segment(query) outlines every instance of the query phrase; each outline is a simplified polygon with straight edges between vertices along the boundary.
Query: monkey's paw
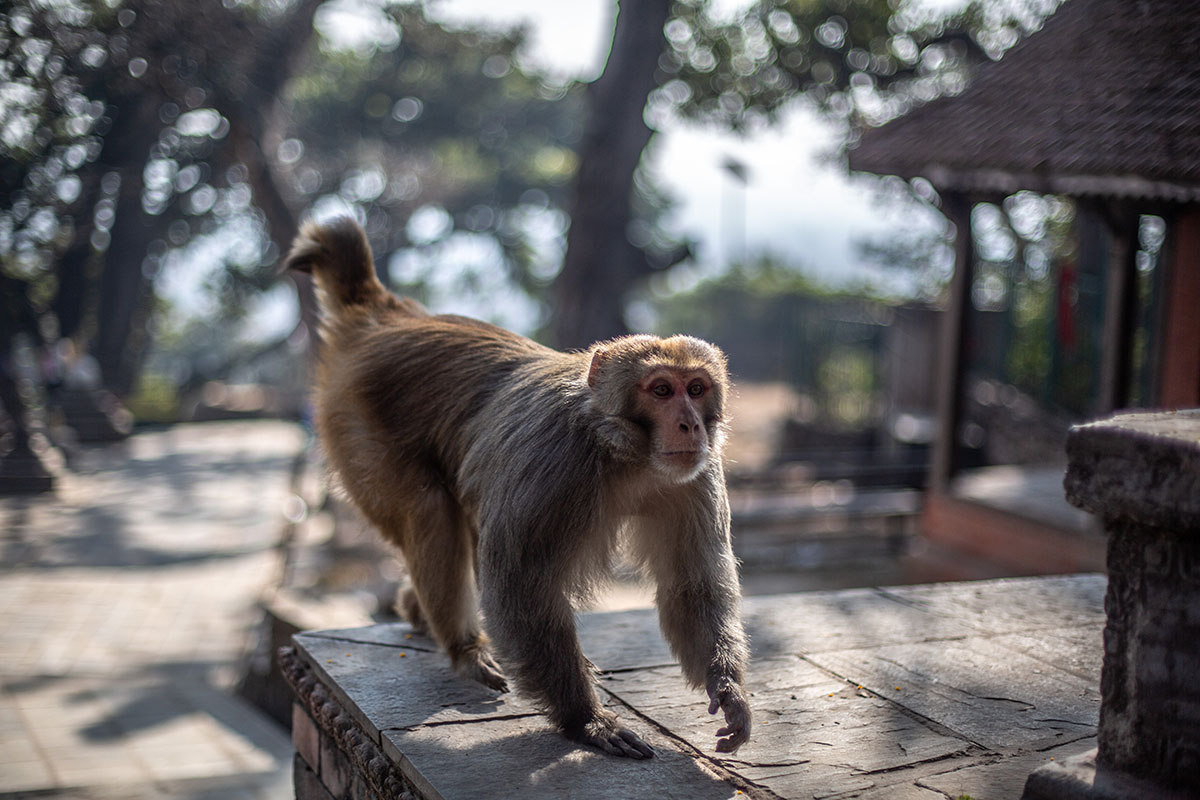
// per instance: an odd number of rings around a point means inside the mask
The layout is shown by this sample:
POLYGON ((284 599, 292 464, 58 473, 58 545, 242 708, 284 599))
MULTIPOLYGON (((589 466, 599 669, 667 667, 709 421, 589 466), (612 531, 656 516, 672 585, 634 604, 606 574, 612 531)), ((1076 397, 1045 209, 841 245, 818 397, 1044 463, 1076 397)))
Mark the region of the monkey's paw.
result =
POLYGON ((508 686, 507 681, 499 666, 487 651, 480 648, 473 648, 458 659, 455 667, 459 674, 468 679, 476 681, 491 689, 501 692, 508 692, 508 686))
POLYGON ((614 716, 595 719, 585 725, 577 735, 567 734, 582 743, 592 745, 612 755, 637 759, 653 758, 654 750, 636 734, 622 725, 614 716))
POLYGON ((721 678, 710 682, 707 690, 711 700, 707 713, 715 715, 719 708, 723 710, 726 723, 724 727, 717 730, 717 736, 727 738, 719 738, 716 748, 718 752, 734 754, 741 745, 749 740, 751 729, 751 713, 744 691, 737 683, 727 678, 721 678))

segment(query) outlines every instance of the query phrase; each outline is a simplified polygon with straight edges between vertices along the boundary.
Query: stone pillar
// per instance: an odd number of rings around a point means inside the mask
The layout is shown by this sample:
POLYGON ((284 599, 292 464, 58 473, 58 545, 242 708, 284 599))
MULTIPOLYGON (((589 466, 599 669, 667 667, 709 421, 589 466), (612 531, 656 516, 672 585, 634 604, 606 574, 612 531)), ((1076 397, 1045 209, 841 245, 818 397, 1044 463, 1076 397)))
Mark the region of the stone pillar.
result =
POLYGON ((1109 574, 1097 752, 1077 761, 1043 768, 1030 775, 1024 798, 1197 797, 1200 785, 1200 410, 1156 413, 1128 413, 1072 429, 1067 444, 1069 467, 1064 483, 1068 500, 1100 517, 1108 539, 1107 566, 1109 574))

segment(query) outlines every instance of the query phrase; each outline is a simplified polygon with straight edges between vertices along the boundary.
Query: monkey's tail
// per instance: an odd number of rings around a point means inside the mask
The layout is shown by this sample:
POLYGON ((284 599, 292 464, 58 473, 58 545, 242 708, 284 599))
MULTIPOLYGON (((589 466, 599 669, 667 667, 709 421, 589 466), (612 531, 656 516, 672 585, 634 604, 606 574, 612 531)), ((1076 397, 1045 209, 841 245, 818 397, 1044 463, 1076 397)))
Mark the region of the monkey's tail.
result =
POLYGON ((322 294, 321 303, 325 311, 337 318, 351 306, 372 307, 391 305, 395 300, 377 278, 369 242, 361 226, 350 217, 340 217, 322 224, 310 220, 303 225, 284 263, 285 268, 312 274, 322 294))

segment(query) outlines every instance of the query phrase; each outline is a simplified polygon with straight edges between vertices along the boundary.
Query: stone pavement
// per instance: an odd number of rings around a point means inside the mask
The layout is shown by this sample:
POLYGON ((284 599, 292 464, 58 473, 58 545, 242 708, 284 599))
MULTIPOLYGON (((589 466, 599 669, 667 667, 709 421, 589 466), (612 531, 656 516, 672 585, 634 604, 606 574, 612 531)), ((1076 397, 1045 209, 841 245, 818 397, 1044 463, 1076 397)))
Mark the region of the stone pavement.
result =
POLYGON ((283 422, 235 422, 180 426, 136 435, 118 445, 84 450, 61 479, 54 497, 0 498, 0 797, 20 797, 28 793, 59 798, 220 798, 262 800, 290 798, 291 747, 285 732, 231 692, 260 616, 258 601, 278 580, 282 561, 278 550, 293 461, 305 444, 302 429, 283 422))

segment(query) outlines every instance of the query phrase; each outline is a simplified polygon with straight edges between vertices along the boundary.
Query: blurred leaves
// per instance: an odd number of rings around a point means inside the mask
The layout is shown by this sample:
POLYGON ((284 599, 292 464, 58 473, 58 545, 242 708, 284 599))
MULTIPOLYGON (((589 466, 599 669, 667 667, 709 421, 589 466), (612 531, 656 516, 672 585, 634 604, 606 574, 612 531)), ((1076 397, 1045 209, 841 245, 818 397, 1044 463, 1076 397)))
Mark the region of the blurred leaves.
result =
MULTIPOLYGON (((319 210, 335 197, 360 212, 380 262, 386 266, 392 253, 416 247, 434 250, 459 234, 494 240, 512 280, 532 296, 540 292, 551 268, 537 261, 542 243, 529 218, 538 214, 561 215, 576 166, 574 148, 579 138, 580 92, 576 86, 525 73, 515 65, 525 37, 521 30, 502 32, 450 29, 429 20, 417 4, 380 7, 381 18, 396 34, 383 45, 363 50, 334 50, 327 39, 309 68, 298 76, 285 100, 291 116, 278 152, 279 171, 299 205, 312 204, 319 210)), ((404 288, 422 293, 431 264, 404 272, 404 288)))
POLYGON ((728 273, 702 282, 688 290, 646 299, 647 313, 659 332, 687 332, 719 343, 737 369, 735 380, 784 381, 811 397, 820 420, 840 426, 861 424, 872 411, 878 387, 876 377, 883 330, 891 321, 891 310, 885 302, 873 298, 866 287, 833 291, 806 278, 803 268, 764 254, 752 263, 735 265, 728 273))
POLYGON ((1058 5, 1060 0, 974 0, 950 17, 916 0, 758 0, 741 15, 718 17, 708 2, 677 0, 666 30, 669 47, 659 64, 665 78, 655 100, 689 118, 702 119, 737 129, 770 121, 789 100, 801 94, 831 117, 857 124, 879 124, 904 112, 914 104, 963 90, 972 65, 998 56, 1039 25, 1058 5))

